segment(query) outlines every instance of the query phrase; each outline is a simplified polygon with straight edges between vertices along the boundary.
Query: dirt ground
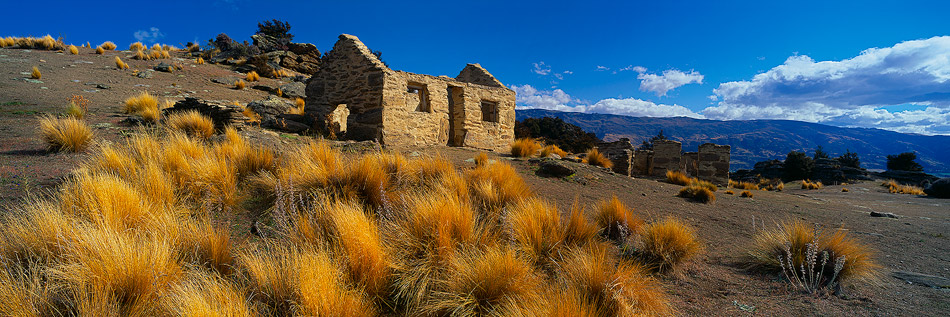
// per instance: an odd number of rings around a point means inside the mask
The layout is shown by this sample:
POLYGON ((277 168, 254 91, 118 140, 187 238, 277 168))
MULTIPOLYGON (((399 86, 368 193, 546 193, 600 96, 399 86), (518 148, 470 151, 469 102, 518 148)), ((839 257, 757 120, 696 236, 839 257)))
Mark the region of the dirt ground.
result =
MULTIPOLYGON (((684 219, 695 227, 705 247, 704 253, 685 270, 676 276, 663 278, 677 311, 683 315, 743 316, 748 315, 773 316, 777 315, 938 316, 950 312, 950 290, 925 287, 892 277, 892 272, 905 271, 950 278, 950 201, 909 195, 888 194, 876 181, 829 187, 818 190, 800 190, 797 183, 789 183, 783 192, 755 191, 755 198, 743 198, 718 191, 715 204, 694 203, 675 196, 680 187, 650 179, 624 177, 585 165, 570 163, 579 173, 566 179, 536 176, 536 164, 491 153, 491 158, 511 162, 538 195, 553 200, 564 210, 576 199, 586 205, 615 195, 647 221, 661 219, 669 215, 684 219), (756 226, 760 227, 798 218, 819 225, 827 230, 846 228, 851 234, 878 250, 877 259, 883 266, 881 285, 848 287, 842 296, 817 296, 802 294, 777 276, 748 271, 743 261, 756 226), (895 213, 899 218, 880 218, 868 216, 871 211, 895 213)), ((253 89, 236 90, 210 81, 212 77, 241 76, 218 65, 197 65, 181 53, 174 54, 185 67, 174 73, 153 72, 153 78, 146 79, 133 76, 133 70, 149 68, 159 62, 130 60, 129 53, 116 51, 97 56, 91 49, 80 48, 80 55, 34 50, 0 49, 0 210, 8 209, 30 194, 41 194, 50 190, 87 154, 48 153, 37 135, 37 117, 46 113, 62 113, 67 99, 73 95, 82 95, 92 101, 87 121, 94 126, 97 142, 120 140, 136 129, 119 123, 128 116, 121 113, 122 100, 143 90, 175 100, 188 96, 218 100, 235 100, 243 103, 264 97, 268 93, 253 89), (40 83, 26 81, 33 66, 37 66, 43 75, 40 83), (115 54, 131 65, 131 70, 116 70, 113 61, 115 54), (96 88, 96 84, 108 85, 109 89, 96 88)), ((441 155, 465 169, 473 165, 468 160, 478 151, 464 148, 391 148, 409 155, 441 155)), ((276 144, 299 142, 307 137, 261 131, 250 128, 258 141, 276 144)), ((261 85, 276 87, 280 81, 262 78, 261 85)))

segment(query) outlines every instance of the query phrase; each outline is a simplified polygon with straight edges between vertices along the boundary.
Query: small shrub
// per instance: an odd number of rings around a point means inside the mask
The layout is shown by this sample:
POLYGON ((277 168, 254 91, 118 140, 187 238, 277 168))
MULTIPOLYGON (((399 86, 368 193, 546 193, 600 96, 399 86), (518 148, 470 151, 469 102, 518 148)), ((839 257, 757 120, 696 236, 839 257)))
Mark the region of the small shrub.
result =
POLYGON ((253 82, 261 80, 259 74, 255 71, 252 71, 246 74, 246 80, 249 82, 253 82))
POLYGON ((306 114, 305 113, 305 100, 301 98, 296 98, 294 103, 295 107, 291 109, 291 114, 302 115, 306 114))
POLYGON ((675 218, 669 217, 661 221, 647 225, 639 234, 642 245, 637 252, 643 263, 651 270, 662 273, 667 273, 673 271, 700 252, 701 247, 695 236, 694 229, 687 224, 675 218))
POLYGON ((524 158, 530 157, 535 155, 542 147, 539 142, 532 138, 523 138, 517 140, 511 144, 511 155, 515 157, 524 158))
POLYGON ((683 172, 679 171, 667 170, 666 174, 666 178, 669 183, 678 185, 685 186, 689 185, 692 180, 690 177, 686 176, 683 172))
POLYGON ((172 129, 184 132, 191 136, 206 139, 214 134, 214 124, 212 120, 206 116, 194 110, 179 112, 169 115, 165 120, 165 124, 172 129))
POLYGON ((552 155, 553 154, 563 158, 567 156, 567 152, 564 151, 556 145, 546 145, 541 151, 541 157, 548 157, 552 155))
POLYGON ((708 204, 714 203, 716 199, 714 192, 707 188, 693 185, 688 186, 684 187, 679 191, 678 196, 691 199, 700 202, 708 204))
POLYGON ((849 192, 849 189, 847 188, 842 188, 842 190, 840 191, 845 192, 849 192))
POLYGON ((612 168, 613 164, 611 160, 599 152, 599 149, 594 148, 587 152, 587 155, 584 160, 586 164, 607 168, 612 168))
POLYGON ((730 190, 726 190, 724 193, 728 195, 733 195, 735 194, 734 191, 730 190))
POLYGON ((246 82, 243 80, 238 80, 235 84, 234 88, 238 90, 243 90, 246 86, 246 82))
POLYGON ((753 198, 753 196, 754 196, 752 192, 747 190, 748 191, 745 191, 741 192, 740 196, 742 197, 749 198, 753 198))
POLYGON ((42 75, 39 69, 35 66, 32 68, 31 77, 33 79, 41 79, 42 75))
POLYGON ((69 53, 73 55, 78 55, 79 53, 79 51, 77 47, 73 45, 69 45, 68 48, 69 53))
POLYGON ((79 152, 87 147, 93 135, 91 128, 83 121, 72 117, 64 118, 57 118, 49 116, 40 119, 40 131, 44 140, 47 144, 49 149, 57 151, 79 152))
POLYGON ((117 46, 113 42, 109 41, 107 41, 103 43, 99 46, 101 47, 105 50, 115 50, 117 46))
POLYGON ((67 116, 82 120, 88 112, 89 100, 81 95, 74 95, 68 99, 68 103, 66 111, 67 116))

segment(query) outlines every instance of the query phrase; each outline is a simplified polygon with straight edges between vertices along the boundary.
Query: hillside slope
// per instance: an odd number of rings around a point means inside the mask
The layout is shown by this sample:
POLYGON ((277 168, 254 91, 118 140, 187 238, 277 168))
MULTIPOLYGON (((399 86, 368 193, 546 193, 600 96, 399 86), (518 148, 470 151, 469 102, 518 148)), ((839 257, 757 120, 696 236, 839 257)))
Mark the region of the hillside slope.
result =
POLYGON ((684 117, 666 118, 635 117, 615 115, 566 112, 533 109, 516 111, 517 119, 551 116, 579 126, 605 140, 628 138, 636 145, 654 135, 662 129, 667 138, 683 142, 684 151, 695 151, 700 144, 708 142, 732 146, 732 170, 750 168, 755 162, 771 159, 783 159, 790 150, 806 151, 810 156, 819 144, 832 156, 840 155, 849 149, 859 154, 863 167, 871 169, 885 169, 887 155, 916 150, 920 162, 928 173, 950 173, 950 136, 930 136, 901 133, 878 129, 856 128, 844 128, 805 122, 781 120, 722 121, 693 119, 684 117))

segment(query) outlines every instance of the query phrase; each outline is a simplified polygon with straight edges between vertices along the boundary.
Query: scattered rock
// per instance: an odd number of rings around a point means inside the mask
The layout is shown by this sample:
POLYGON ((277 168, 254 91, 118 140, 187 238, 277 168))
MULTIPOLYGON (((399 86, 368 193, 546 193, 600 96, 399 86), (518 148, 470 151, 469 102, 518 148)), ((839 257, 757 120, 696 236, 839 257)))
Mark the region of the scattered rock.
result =
POLYGON ((575 170, 559 160, 548 158, 540 161, 539 167, 538 174, 544 176, 563 177, 571 175, 575 173, 575 170))
POLYGON ((918 171, 907 171, 889 170, 878 174, 877 175, 881 178, 886 179, 893 179, 901 184, 908 184, 918 186, 920 186, 928 181, 932 183, 938 180, 938 177, 918 171))
POLYGON ((290 102, 285 99, 274 96, 268 96, 266 99, 254 101, 247 104, 247 108, 253 111, 262 117, 262 122, 271 119, 271 120, 281 114, 288 113, 293 106, 290 102))
POLYGON ((279 87, 284 97, 292 99, 297 98, 306 98, 306 92, 305 94, 306 85, 301 82, 289 82, 291 83, 284 84, 279 87))
POLYGON ((212 78, 211 81, 217 83, 229 86, 234 86, 237 81, 241 79, 236 77, 230 76, 226 76, 228 77, 220 77, 212 78))
POLYGON ((561 159, 563 160, 577 163, 581 163, 583 159, 580 157, 576 155, 570 155, 561 159))
POLYGON ((163 63, 165 62, 160 62, 159 64, 153 67, 154 70, 159 71, 165 72, 169 72, 169 73, 173 71, 173 66, 169 64, 163 63))
POLYGON ((892 213, 886 212, 879 212, 871 211, 870 214, 870 216, 875 217, 879 217, 896 218, 894 219, 898 218, 898 216, 892 213))
POLYGON ((216 129, 223 130, 226 125, 234 126, 238 129, 243 128, 245 122, 248 118, 243 115, 241 108, 228 101, 217 101, 203 100, 191 97, 188 97, 183 100, 177 102, 173 107, 163 110, 163 115, 167 115, 178 111, 195 110, 211 118, 215 125, 216 129))
POLYGON ((917 284, 929 287, 945 289, 950 288, 950 279, 946 278, 918 273, 902 271, 896 271, 892 273, 893 277, 900 279, 912 284, 917 284))
POLYGON ((153 71, 151 70, 146 70, 139 72, 135 75, 139 78, 149 79, 153 77, 153 71))
POLYGON ((45 82, 39 80, 27 78, 23 80, 27 81, 25 82, 41 84, 45 82))
POLYGON ((938 198, 950 198, 950 178, 942 178, 932 182, 924 191, 928 196, 938 198))
POLYGON ((374 152, 381 151, 382 149, 379 143, 374 140, 368 140, 366 141, 348 141, 342 145, 341 150, 344 152, 357 153, 374 152))

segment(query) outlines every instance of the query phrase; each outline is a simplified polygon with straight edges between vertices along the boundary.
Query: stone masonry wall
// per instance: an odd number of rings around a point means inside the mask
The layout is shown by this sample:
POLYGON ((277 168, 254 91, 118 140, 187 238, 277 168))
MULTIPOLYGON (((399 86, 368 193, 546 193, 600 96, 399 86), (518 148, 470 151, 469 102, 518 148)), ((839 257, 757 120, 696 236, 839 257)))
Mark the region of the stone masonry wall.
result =
POLYGON ((716 183, 724 184, 728 182, 729 178, 729 169, 731 156, 730 152, 731 148, 729 145, 718 145, 711 143, 706 143, 699 146, 698 157, 698 171, 696 176, 700 179, 716 183))
POLYGON ((696 177, 698 170, 698 152, 687 152, 682 155, 682 163, 683 165, 681 170, 688 176, 692 177, 696 177))
POLYGON ((682 168, 681 162, 682 152, 682 146, 680 142, 669 140, 657 140, 653 146, 653 161, 651 175, 657 175, 661 176, 665 174, 667 170, 681 170, 682 168))
POLYGON ((315 113, 322 117, 337 109, 339 104, 346 104, 350 114, 346 121, 347 131, 345 137, 349 139, 366 140, 381 138, 383 123, 383 91, 384 75, 388 68, 372 54, 368 48, 355 36, 342 34, 330 52, 323 57, 321 69, 308 80, 306 92, 307 94, 306 111, 315 113))
POLYGON ((635 150, 632 160, 631 173, 633 175, 650 175, 652 168, 652 164, 653 150, 635 150))
POLYGON ((597 145, 598 150, 613 162, 613 171, 622 175, 631 176, 632 162, 635 150, 627 138, 622 138, 617 141, 611 142, 602 142, 597 145))

